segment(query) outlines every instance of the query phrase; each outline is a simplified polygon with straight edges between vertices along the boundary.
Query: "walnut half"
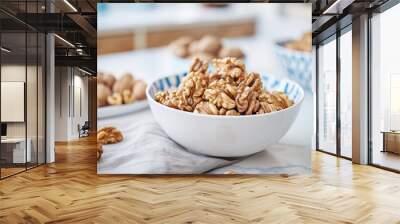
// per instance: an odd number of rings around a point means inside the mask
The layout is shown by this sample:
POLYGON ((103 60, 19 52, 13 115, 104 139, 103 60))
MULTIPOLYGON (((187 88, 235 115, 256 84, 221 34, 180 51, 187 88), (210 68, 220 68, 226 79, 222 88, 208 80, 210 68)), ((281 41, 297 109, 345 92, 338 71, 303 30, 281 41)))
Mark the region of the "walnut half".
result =
POLYGON ((100 129, 99 128, 97 135, 97 142, 101 144, 113 144, 119 142, 123 140, 123 136, 121 132, 122 131, 120 131, 114 127, 104 127, 100 129))

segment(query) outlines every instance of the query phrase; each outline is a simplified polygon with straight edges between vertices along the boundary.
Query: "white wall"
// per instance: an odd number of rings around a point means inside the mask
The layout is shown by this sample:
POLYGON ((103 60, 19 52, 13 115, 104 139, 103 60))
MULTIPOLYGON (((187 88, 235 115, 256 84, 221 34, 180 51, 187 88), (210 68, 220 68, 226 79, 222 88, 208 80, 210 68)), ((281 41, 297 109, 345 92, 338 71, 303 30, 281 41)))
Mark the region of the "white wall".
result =
POLYGON ((78 137, 78 124, 83 125, 84 122, 88 120, 88 79, 80 71, 75 68, 67 67, 56 67, 55 113, 56 121, 56 132, 55 141, 67 141, 79 138, 78 137), (79 106, 81 105, 82 114, 80 113, 79 106))
POLYGON ((68 109, 69 105, 68 102, 69 98, 68 93, 68 88, 70 81, 69 82, 68 67, 56 67, 55 70, 55 141, 68 141, 68 120, 69 114, 68 109))

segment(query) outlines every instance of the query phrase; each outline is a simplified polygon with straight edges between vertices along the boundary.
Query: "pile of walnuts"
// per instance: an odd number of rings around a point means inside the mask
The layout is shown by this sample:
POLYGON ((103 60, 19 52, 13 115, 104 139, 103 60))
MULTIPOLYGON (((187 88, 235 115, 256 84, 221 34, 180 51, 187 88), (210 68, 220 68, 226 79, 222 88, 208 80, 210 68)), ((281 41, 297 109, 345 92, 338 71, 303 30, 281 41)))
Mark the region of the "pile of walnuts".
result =
POLYGON ((298 39, 284 44, 284 47, 295 50, 299 51, 310 52, 312 49, 312 33, 310 32, 306 32, 308 33, 304 33, 302 37, 298 39))
POLYGON ((135 80, 131 74, 126 74, 119 79, 116 79, 113 75, 109 74, 98 74, 97 79, 97 103, 98 107, 113 105, 129 104, 139 100, 144 100, 146 97, 145 93, 146 87, 146 83, 141 80, 135 80))
POLYGON ((155 96, 155 100, 169 107, 185 111, 213 115, 228 115, 232 116, 239 115, 247 115, 267 113, 284 109, 293 105, 293 101, 289 99, 287 95, 282 92, 275 91, 271 92, 266 91, 263 87, 260 75, 256 73, 247 73, 244 65, 242 61, 235 58, 214 59, 212 62, 215 69, 210 74, 208 71, 208 63, 197 58, 195 58, 190 68, 189 73, 183 80, 177 90, 156 92, 155 96))
POLYGON ((175 55, 182 58, 193 58, 197 57, 201 59, 201 60, 210 61, 214 58, 234 57, 237 58, 244 58, 244 53, 239 48, 233 47, 224 47, 220 38, 211 35, 207 35, 198 40, 196 40, 189 36, 185 36, 181 37, 174 41, 170 43, 170 48, 175 55))

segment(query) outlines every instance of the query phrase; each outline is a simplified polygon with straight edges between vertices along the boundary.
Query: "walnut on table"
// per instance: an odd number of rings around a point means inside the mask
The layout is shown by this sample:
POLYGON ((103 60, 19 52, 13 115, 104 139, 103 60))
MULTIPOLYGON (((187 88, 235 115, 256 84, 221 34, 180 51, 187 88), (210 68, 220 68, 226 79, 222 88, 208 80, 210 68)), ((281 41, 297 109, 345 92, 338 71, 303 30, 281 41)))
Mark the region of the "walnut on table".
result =
POLYGON ((106 74, 100 73, 97 75, 97 83, 100 84, 100 83, 105 85, 109 88, 112 89, 113 86, 116 80, 114 76, 110 74, 106 74))
POLYGON ((197 57, 205 61, 210 61, 215 58, 233 57, 238 58, 244 58, 245 55, 241 49, 236 47, 224 47, 221 38, 211 35, 206 35, 197 40, 189 36, 183 36, 173 41, 168 45, 173 54, 181 58, 195 58, 197 57))
POLYGON ((121 93, 123 102, 125 104, 133 103, 136 100, 133 94, 132 95, 132 91, 128 90, 124 89, 126 90, 123 90, 122 95, 121 93))
POLYGON ((112 93, 110 89, 105 85, 101 83, 98 83, 97 86, 97 106, 100 107, 108 105, 107 99, 112 93))
POLYGON ((103 152, 102 145, 100 144, 98 144, 97 149, 97 160, 100 160, 101 157, 103 152))
POLYGON ((146 90, 147 84, 142 80, 136 80, 131 73, 127 73, 117 80, 112 74, 99 73, 97 77, 97 103, 98 107, 113 105, 129 104, 137 101, 146 99, 146 90))
POLYGON ((189 45, 193 42, 193 38, 189 36, 183 36, 172 42, 171 42, 169 46, 172 51, 176 56, 184 58, 188 57, 190 55, 189 50, 189 45))
POLYGON ((120 131, 114 127, 104 127, 100 129, 99 128, 97 135, 97 142, 101 144, 112 144, 117 143, 123 140, 123 136, 121 131, 120 131))
POLYGON ((225 47, 220 50, 219 55, 220 58, 230 57, 237 58, 241 59, 244 58, 244 54, 240 48, 232 47, 225 47))
POLYGON ((110 96, 107 97, 107 101, 109 105, 119 105, 123 104, 123 99, 122 94, 121 94, 117 92, 114 93, 110 96))
POLYGON ((122 94, 124 90, 129 90, 130 92, 133 87, 135 81, 132 75, 128 73, 121 77, 120 79, 116 80, 113 86, 113 91, 114 93, 118 93, 122 94))
POLYGON ((140 80, 136 80, 135 84, 133 86, 132 94, 134 99, 137 100, 144 100, 146 97, 146 89, 147 85, 144 81, 140 80))
POLYGON ((218 53, 222 47, 222 43, 220 39, 220 38, 214 36, 208 35, 206 36, 205 36, 201 39, 199 41, 197 45, 198 52, 199 51, 214 56, 214 57, 218 55, 218 53))

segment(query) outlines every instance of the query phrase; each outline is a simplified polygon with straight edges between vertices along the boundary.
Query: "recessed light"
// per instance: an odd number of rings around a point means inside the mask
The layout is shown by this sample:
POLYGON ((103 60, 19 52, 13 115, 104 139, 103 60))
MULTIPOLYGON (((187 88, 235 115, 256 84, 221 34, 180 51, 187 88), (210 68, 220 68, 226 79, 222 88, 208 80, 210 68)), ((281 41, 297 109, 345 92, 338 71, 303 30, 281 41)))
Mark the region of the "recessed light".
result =
POLYGON ((64 0, 64 3, 68 5, 73 11, 78 12, 78 11, 68 0, 64 0))
POLYGON ((78 71, 79 70, 84 73, 90 76, 93 75, 91 73, 78 67, 78 71))
POLYGON ((0 47, 1 51, 3 51, 7 53, 10 53, 12 51, 4 47, 1 47, 1 49, 0 47))
POLYGON ((65 43, 73 48, 75 48, 75 45, 65 39, 60 36, 56 34, 53 35, 65 43))

